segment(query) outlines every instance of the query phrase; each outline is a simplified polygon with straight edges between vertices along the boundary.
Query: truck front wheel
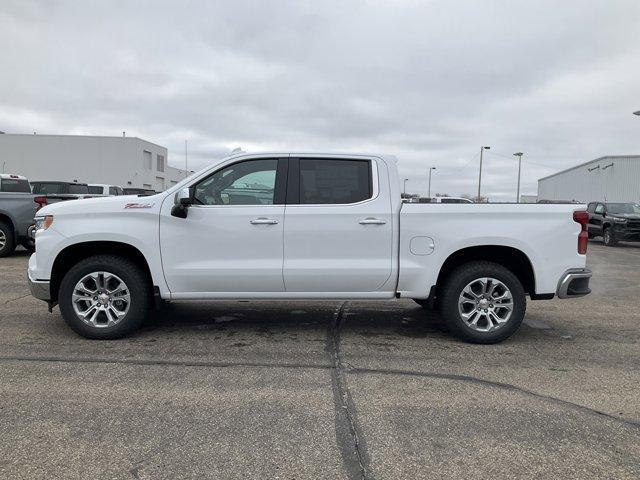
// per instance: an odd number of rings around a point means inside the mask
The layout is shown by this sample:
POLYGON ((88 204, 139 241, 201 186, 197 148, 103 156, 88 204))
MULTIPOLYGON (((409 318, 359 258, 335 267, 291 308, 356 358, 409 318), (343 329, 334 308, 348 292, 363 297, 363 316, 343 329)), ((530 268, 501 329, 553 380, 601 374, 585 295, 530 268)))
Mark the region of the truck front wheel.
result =
POLYGON ((517 277, 508 269, 498 264, 484 261, 475 261, 457 267, 446 279, 441 288, 440 303, 440 310, 451 332, 456 336, 468 342, 488 344, 500 342, 513 334, 521 325, 526 309, 526 299, 523 287, 517 277))
POLYGON ((604 229, 603 234, 603 242, 605 246, 615 246, 617 242, 617 241, 611 227, 608 227, 604 229))
POLYGON ((61 282, 58 299, 62 315, 66 323, 77 333, 85 338, 96 339, 113 339, 123 337, 137 329, 149 313, 152 301, 152 291, 150 282, 146 274, 140 266, 125 258, 113 255, 97 255, 80 261, 68 271, 61 282))

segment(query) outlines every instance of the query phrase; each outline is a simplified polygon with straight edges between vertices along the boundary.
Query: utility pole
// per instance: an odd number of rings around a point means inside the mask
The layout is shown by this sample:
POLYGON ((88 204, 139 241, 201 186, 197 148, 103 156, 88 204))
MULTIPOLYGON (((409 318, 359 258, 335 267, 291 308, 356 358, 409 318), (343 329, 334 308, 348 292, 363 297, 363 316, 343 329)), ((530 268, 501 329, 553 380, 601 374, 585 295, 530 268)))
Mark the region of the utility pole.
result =
POLYGON ((428 192, 428 197, 431 198, 431 185, 432 171, 436 169, 436 167, 430 167, 429 171, 429 175, 428 192))
POLYGON ((188 163, 187 146, 187 139, 185 139, 185 179, 188 178, 188 163))
POLYGON ((490 146, 481 146, 480 151, 480 159, 479 174, 478 189, 477 202, 479 203, 481 200, 481 186, 482 170, 483 154, 483 150, 487 150, 490 149, 490 146))
POLYGON ((406 197, 406 184, 409 179, 407 178, 404 179, 403 193, 406 197))
POLYGON ((515 203, 520 203, 520 191, 521 171, 521 162, 523 154, 523 152, 517 152, 512 155, 519 157, 518 158, 518 171, 517 192, 517 202, 515 203))

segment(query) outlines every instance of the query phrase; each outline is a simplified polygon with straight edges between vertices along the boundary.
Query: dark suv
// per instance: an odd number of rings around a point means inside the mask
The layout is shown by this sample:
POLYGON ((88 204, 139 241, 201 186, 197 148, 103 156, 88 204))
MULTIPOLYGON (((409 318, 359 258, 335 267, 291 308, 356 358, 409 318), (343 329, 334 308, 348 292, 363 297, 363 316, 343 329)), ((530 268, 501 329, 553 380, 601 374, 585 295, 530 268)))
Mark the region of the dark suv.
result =
POLYGON ((618 240, 627 241, 640 241, 640 205, 633 203, 617 203, 593 202, 588 205, 589 220, 588 227, 588 232, 589 238, 593 238, 597 236, 602 236, 605 245, 610 246, 614 246, 618 240))

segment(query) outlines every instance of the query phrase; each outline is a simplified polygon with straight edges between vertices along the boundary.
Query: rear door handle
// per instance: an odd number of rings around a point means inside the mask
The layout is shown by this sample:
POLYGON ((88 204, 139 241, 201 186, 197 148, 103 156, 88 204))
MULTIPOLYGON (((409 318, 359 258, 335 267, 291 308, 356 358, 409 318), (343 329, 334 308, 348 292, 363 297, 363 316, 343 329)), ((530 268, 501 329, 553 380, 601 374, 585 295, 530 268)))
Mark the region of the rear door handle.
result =
POLYGON ((262 218, 257 218, 250 221, 250 223, 255 225, 264 224, 272 225, 280 223, 278 221, 278 220, 267 218, 266 218, 260 217, 262 218))
POLYGON ((383 220, 380 219, 370 217, 363 219, 359 220, 359 223, 363 225, 382 225, 387 223, 383 220))

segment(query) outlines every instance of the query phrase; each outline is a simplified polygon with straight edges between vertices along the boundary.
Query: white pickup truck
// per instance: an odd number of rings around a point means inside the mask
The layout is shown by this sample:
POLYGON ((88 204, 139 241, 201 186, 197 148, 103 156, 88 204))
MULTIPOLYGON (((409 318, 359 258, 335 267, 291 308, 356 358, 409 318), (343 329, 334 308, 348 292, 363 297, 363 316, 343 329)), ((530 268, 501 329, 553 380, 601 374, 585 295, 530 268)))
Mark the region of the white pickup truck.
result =
POLYGON ((234 155, 206 168, 163 193, 147 197, 125 196, 87 199, 81 202, 63 202, 43 208, 36 219, 36 251, 29 260, 28 275, 32 295, 48 302, 51 310, 57 303, 70 328, 88 338, 106 339, 121 337, 136 329, 159 301, 226 299, 365 299, 372 300, 413 299, 424 307, 438 307, 453 334, 469 342, 492 343, 505 339, 518 329, 525 315, 526 300, 576 297, 588 294, 591 272, 585 268, 587 241, 587 215, 583 207, 574 205, 458 204, 402 204, 395 157, 362 155, 270 153, 234 155))

